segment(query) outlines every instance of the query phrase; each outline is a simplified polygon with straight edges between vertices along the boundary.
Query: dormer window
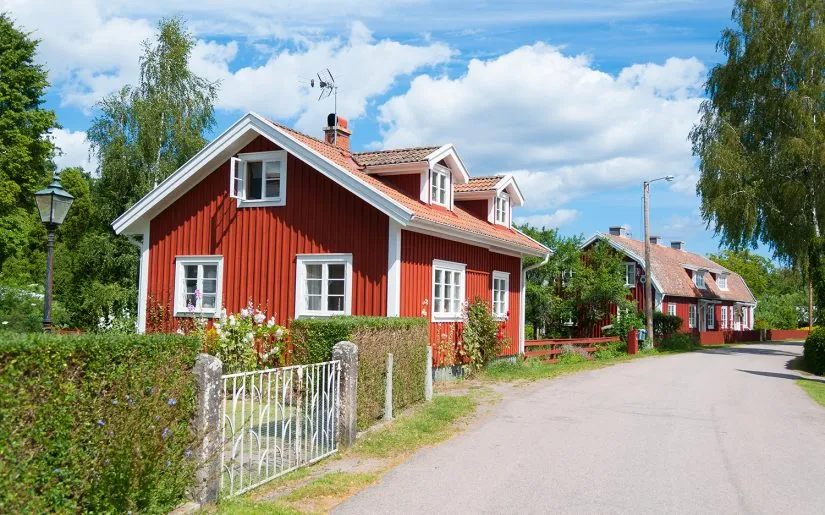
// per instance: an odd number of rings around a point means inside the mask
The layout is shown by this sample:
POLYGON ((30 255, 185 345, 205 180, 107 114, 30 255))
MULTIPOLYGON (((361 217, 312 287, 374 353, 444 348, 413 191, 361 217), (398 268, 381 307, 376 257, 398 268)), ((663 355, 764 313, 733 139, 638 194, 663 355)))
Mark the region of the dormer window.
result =
POLYGON ((450 170, 443 167, 436 166, 431 169, 431 202, 449 208, 450 170))
POLYGON ((706 288, 704 275, 703 271, 698 270, 693 272, 693 278, 694 284, 698 287, 696 288, 704 289, 706 288))
POLYGON ((728 278, 727 274, 719 274, 717 277, 717 284, 721 290, 727 290, 728 288, 727 282, 728 278))
POLYGON ((509 196, 505 193, 496 197, 495 202, 495 220, 497 224, 505 225, 509 225, 509 196))

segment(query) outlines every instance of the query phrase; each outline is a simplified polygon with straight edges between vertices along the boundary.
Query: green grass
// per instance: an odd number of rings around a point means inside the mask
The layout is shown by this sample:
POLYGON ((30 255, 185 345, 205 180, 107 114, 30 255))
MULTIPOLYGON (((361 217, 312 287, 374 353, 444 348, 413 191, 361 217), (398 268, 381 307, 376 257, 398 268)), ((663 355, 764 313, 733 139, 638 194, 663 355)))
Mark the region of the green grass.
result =
POLYGON ((825 407, 825 382, 802 378, 796 381, 799 386, 815 401, 824 407, 825 407))
POLYGON ((535 359, 519 360, 515 362, 501 361, 489 365, 481 374, 481 379, 496 381, 513 381, 524 380, 531 381, 556 377, 588 370, 598 369, 617 363, 643 357, 671 354, 677 351, 670 351, 648 350, 632 356, 625 353, 611 355, 603 359, 585 360, 572 359, 553 364, 547 364, 535 359))
POLYGON ((449 438, 455 431, 457 422, 473 413, 478 403, 473 394, 454 396, 435 396, 432 402, 426 404, 416 411, 399 416, 394 422, 385 428, 368 433, 359 439, 347 453, 376 457, 392 457, 412 452, 420 447, 437 443, 449 438))
POLYGON ((310 498, 346 496, 350 493, 361 489, 378 480, 380 476, 378 473, 361 473, 331 472, 293 491, 282 498, 285 502, 292 502, 305 500, 310 498))

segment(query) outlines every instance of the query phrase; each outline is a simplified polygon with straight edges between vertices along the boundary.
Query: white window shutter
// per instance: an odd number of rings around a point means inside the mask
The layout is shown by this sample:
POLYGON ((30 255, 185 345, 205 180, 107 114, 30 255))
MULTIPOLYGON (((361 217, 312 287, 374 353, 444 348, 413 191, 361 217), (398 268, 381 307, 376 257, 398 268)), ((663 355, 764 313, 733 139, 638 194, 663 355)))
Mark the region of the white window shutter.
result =
POLYGON ((229 186, 230 198, 245 199, 244 171, 243 162, 239 159, 231 156, 230 161, 230 182, 229 186))

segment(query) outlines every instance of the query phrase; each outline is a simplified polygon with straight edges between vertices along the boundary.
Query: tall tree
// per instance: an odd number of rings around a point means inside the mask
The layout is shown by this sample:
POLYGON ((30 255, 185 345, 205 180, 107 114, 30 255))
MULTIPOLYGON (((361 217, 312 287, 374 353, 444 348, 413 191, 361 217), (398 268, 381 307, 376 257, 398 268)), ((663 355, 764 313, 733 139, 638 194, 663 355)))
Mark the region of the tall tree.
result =
POLYGON ((140 60, 140 80, 136 86, 124 86, 120 91, 105 98, 98 105, 98 113, 88 132, 88 138, 100 161, 99 197, 103 200, 100 216, 109 223, 202 148, 206 142, 203 134, 215 126, 214 105, 219 85, 196 75, 188 66, 195 41, 182 20, 173 18, 159 21, 156 40, 143 42, 143 54, 140 60))
POLYGON ((55 113, 42 107, 44 90, 48 87, 47 72, 35 60, 38 42, 17 28, 7 14, 0 13, 0 270, 11 256, 22 258, 34 237, 42 237, 42 232, 34 206, 34 192, 48 182, 51 168, 50 160, 54 147, 47 136, 48 131, 57 126, 55 113))
POLYGON ((754 253, 747 249, 741 250, 725 250, 717 254, 710 254, 708 258, 741 276, 744 280, 753 294, 757 298, 761 298, 768 292, 770 276, 775 273, 776 267, 769 259, 754 253))
POLYGON ((701 175, 697 186, 703 218, 721 235, 723 243, 735 249, 765 243, 782 259, 802 267, 808 268, 821 304, 825 302, 825 266, 823 260, 825 224, 825 113, 825 4, 821 0, 737 0, 731 16, 737 27, 725 29, 717 46, 727 58, 711 70, 706 86, 709 98, 700 106, 701 120, 690 133, 694 154, 699 158, 701 175))

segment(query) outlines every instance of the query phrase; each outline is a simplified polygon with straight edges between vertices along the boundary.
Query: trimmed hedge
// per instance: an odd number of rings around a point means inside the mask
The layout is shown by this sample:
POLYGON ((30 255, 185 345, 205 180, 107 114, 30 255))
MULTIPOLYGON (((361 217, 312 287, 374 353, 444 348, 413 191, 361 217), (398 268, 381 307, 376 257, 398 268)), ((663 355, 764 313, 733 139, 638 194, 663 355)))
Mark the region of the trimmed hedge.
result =
POLYGON ((193 464, 188 458, 194 439, 188 426, 194 412, 194 383, 192 367, 201 345, 196 340, 176 335, 85 335, 3 334, 0 343, 0 497, 0 513, 83 512, 130 512, 157 513, 170 511, 181 501, 190 483, 193 464))
POLYGON ((331 360, 333 346, 340 341, 351 341, 358 346, 359 363, 358 384, 358 429, 365 429, 383 416, 387 354, 392 352, 394 361, 393 374, 393 405, 396 410, 423 400, 426 369, 426 356, 429 337, 428 321, 422 318, 374 317, 332 317, 323 319, 300 319, 293 321, 290 327, 294 349, 295 362, 301 364, 321 362, 331 360))
POLYGON ((804 344, 803 353, 804 366, 811 372, 818 375, 825 375, 825 328, 815 328, 807 337, 804 344))

